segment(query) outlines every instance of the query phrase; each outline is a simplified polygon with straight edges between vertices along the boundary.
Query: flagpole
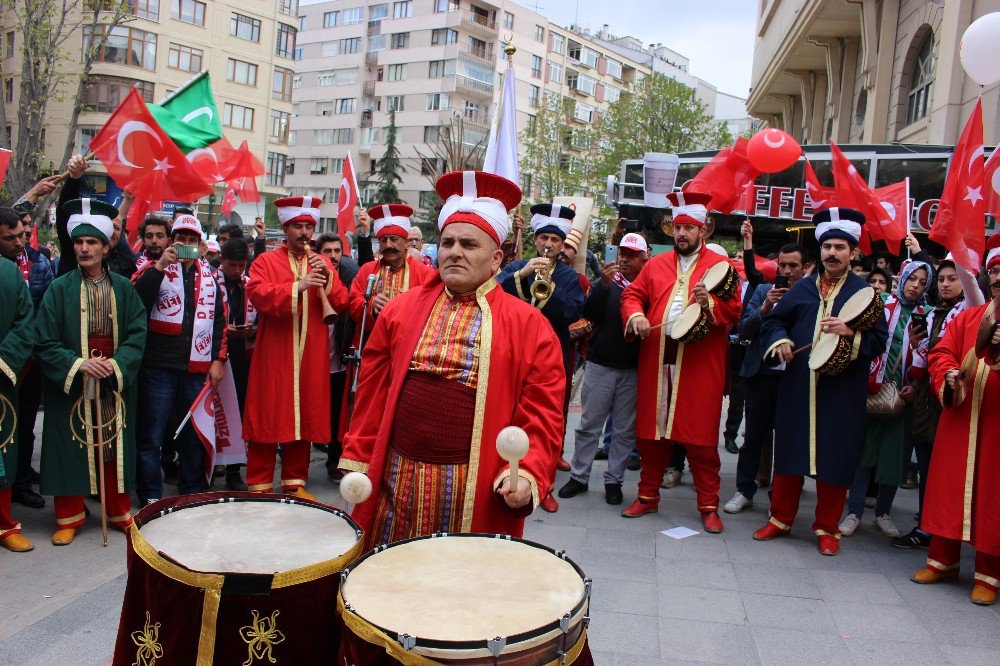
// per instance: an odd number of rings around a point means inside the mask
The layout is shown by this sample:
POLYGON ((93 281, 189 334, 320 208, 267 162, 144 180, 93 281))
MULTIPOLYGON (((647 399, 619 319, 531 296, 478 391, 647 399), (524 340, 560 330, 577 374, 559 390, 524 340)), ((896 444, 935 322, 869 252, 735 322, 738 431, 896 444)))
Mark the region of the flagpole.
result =
MULTIPOLYGON (((912 235, 912 211, 910 205, 910 179, 908 175, 905 179, 906 186, 905 199, 905 205, 907 216, 907 236, 912 235)), ((912 251, 909 244, 907 244, 907 258, 911 259, 912 251)))

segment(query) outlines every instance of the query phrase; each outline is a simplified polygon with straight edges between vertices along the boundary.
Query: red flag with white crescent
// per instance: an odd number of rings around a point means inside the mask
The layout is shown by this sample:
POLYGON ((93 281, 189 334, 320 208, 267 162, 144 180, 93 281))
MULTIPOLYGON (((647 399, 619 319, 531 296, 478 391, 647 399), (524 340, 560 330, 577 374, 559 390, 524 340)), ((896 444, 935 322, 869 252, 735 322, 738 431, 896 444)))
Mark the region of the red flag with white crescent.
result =
POLYGON ((226 138, 222 137, 211 145, 193 150, 186 155, 188 161, 192 163, 200 175, 209 183, 218 183, 226 180, 225 174, 237 151, 226 138))
POLYGON ((834 205, 834 193, 832 188, 828 188, 821 185, 815 172, 810 162, 806 158, 804 167, 805 185, 812 209, 816 211, 828 208, 834 205))
POLYGON ((862 229, 869 229, 877 224, 881 226, 880 232, 888 247, 891 252, 898 254, 900 250, 900 243, 909 232, 910 227, 911 211, 909 191, 909 176, 902 181, 873 190, 881 205, 888 214, 888 219, 881 219, 876 222, 867 222, 862 229))
POLYGON ((216 390, 212 390, 208 383, 197 398, 191 409, 191 422, 205 450, 204 469, 207 481, 211 482, 214 465, 246 464, 246 444, 243 438, 241 415, 231 365, 227 361, 223 377, 216 390))
POLYGON ((986 211, 995 217, 1000 218, 1000 149, 994 149, 985 165, 984 182, 984 195, 986 207, 986 211))
POLYGON ((0 185, 2 185, 12 154, 12 151, 5 149, 0 149, 0 185))
POLYGON ((338 205, 338 233, 343 241, 345 252, 349 252, 350 248, 347 233, 356 231, 354 211, 360 200, 356 176, 350 151, 344 161, 341 183, 337 201, 338 205))

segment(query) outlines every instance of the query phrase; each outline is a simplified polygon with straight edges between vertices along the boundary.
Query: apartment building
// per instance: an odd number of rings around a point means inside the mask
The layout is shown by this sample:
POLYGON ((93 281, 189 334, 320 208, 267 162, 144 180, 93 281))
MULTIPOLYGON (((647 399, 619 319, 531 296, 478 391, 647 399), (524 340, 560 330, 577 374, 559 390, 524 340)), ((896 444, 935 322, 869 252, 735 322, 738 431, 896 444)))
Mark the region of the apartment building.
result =
MULTIPOLYGON (((265 164, 267 172, 258 182, 262 193, 276 195, 286 192, 285 173, 289 160, 288 143, 291 113, 295 40, 298 29, 297 0, 268 0, 251 3, 222 0, 133 0, 135 18, 114 29, 93 70, 75 141, 75 150, 86 155, 89 141, 132 87, 137 87, 147 103, 161 100, 202 70, 209 70, 225 136, 237 147, 244 139, 265 164)), ((16 114, 23 43, 8 19, 1 18, 0 71, 2 75, 10 132, 18 132, 16 114)), ((71 92, 76 90, 78 79, 69 76, 60 95, 50 100, 47 108, 45 160, 58 167, 68 137, 66 127, 71 111, 71 92)), ((114 202, 121 191, 105 176, 102 165, 94 160, 88 182, 94 193, 114 202)), ((80 61, 83 45, 91 36, 86 26, 72 35, 65 45, 67 65, 80 61)), ((258 207, 241 204, 236 211, 251 221, 258 207)), ((203 219, 208 220, 208 197, 199 206, 203 219)), ((216 213, 223 194, 221 187, 213 199, 216 213)))
MULTIPOLYGON (((715 89, 668 62, 669 57, 687 60, 661 46, 647 51, 633 38, 612 38, 604 30, 599 37, 552 24, 546 17, 508 0, 334 0, 301 6, 294 93, 295 109, 292 131, 294 165, 285 182, 293 193, 322 197, 323 228, 333 228, 343 160, 350 150, 362 182, 369 176, 382 153, 390 110, 396 110, 397 144, 407 170, 399 187, 401 198, 416 209, 431 209, 436 202, 428 145, 436 141, 441 128, 456 114, 462 118, 465 145, 472 146, 486 137, 496 105, 500 102, 502 76, 508 65, 503 45, 509 39, 516 49, 512 64, 517 81, 518 127, 523 129, 546 102, 554 108, 569 99, 570 123, 583 127, 592 124, 638 77, 657 70, 679 75, 715 106, 715 89)), ((362 198, 370 197, 373 187, 362 198)))

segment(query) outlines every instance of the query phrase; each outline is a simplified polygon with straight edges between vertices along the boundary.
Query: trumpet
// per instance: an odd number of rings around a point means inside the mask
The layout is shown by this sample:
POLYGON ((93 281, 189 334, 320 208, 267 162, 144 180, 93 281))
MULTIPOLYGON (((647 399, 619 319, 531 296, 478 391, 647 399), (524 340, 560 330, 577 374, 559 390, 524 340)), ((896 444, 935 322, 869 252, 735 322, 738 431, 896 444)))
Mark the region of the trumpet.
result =
MULTIPOLYGON (((326 287, 320 287, 319 292, 323 313, 323 323, 329 326, 336 323, 339 319, 339 315, 330 303, 327 297, 326 287)), ((307 248, 307 259, 318 254, 307 248)), ((332 272, 328 272, 327 280, 333 280, 334 276, 332 272)))
MULTIPOLYGON (((553 262, 548 269, 537 269, 535 279, 530 287, 531 303, 534 307, 542 308, 551 296, 554 289, 554 284, 550 277, 550 273, 552 269, 553 262)), ((543 258, 548 259, 549 248, 543 250, 543 258)))

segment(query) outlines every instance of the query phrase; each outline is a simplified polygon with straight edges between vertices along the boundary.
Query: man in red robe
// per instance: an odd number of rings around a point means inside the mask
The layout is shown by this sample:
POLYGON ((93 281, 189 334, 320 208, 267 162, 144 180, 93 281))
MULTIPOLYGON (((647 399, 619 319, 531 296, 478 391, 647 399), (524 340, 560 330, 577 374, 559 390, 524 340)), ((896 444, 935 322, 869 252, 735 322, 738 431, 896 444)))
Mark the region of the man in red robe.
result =
POLYGON ((364 352, 355 412, 340 462, 341 469, 364 472, 373 480, 372 498, 356 507, 353 516, 364 529, 367 548, 438 531, 522 534, 524 519, 539 502, 552 477, 563 430, 562 401, 565 381, 560 344, 547 320, 537 309, 504 292, 495 279, 503 255, 498 247, 509 231, 507 211, 520 203, 521 191, 514 183, 495 175, 472 171, 447 173, 436 183, 445 204, 440 215, 439 275, 389 302, 379 316, 364 352), (509 466, 495 450, 499 431, 512 424, 523 428, 531 445, 520 465, 518 485, 511 491, 509 466))
POLYGON ((658 511, 659 491, 675 443, 685 446, 696 489, 698 507, 706 532, 719 534, 724 528, 718 513, 720 479, 719 475, 718 432, 725 381, 729 327, 740 319, 741 297, 739 288, 725 300, 709 292, 702 280, 707 270, 718 263, 728 263, 728 258, 705 247, 708 194, 679 192, 669 195, 673 208, 674 250, 652 258, 621 296, 621 314, 626 327, 626 339, 642 338, 639 363, 636 432, 641 462, 638 498, 621 515, 631 518, 658 511), (706 338, 687 345, 670 337, 686 309, 695 304, 710 324, 706 338))
POLYGON ((329 259, 311 252, 308 245, 319 219, 320 199, 313 197, 291 197, 274 201, 286 240, 281 247, 258 257, 251 266, 246 296, 258 313, 256 340, 245 405, 243 428, 248 447, 247 482, 250 491, 270 492, 273 487, 275 460, 278 444, 282 445, 281 485, 284 492, 309 499, 314 497, 305 490, 308 473, 310 442, 330 441, 328 328, 324 320, 322 299, 327 299, 337 313, 346 316, 349 295, 329 259))
POLYGON ((1000 304, 1000 249, 993 249, 987 258, 987 274, 993 298, 989 303, 966 309, 949 323, 945 334, 928 355, 933 385, 943 405, 933 449, 920 527, 932 535, 925 567, 910 576, 915 583, 927 584, 958 579, 961 542, 969 542, 976 550, 974 583, 970 601, 979 605, 995 604, 1000 583, 1000 501, 990 487, 1000 476, 1000 373, 1000 331, 995 323, 1000 304), (981 327, 986 328, 992 322, 992 335, 977 347, 977 338, 981 327), (959 401, 962 385, 967 386, 967 394, 959 401))

